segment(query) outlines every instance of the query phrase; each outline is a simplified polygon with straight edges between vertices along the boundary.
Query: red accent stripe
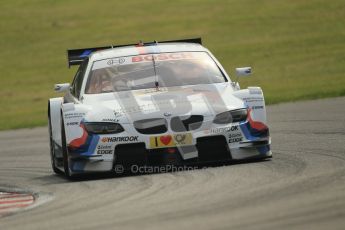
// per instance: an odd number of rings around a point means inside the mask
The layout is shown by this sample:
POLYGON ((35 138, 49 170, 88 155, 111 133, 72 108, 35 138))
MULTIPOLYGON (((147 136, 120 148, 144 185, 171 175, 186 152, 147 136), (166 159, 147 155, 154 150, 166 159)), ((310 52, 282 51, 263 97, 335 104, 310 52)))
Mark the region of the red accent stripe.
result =
POLYGON ((81 137, 73 140, 69 143, 69 147, 74 148, 78 148, 84 144, 86 143, 88 136, 88 134, 86 130, 85 131, 85 127, 84 124, 80 124, 80 126, 83 130, 83 133, 81 137))
POLYGON ((248 120, 250 124, 251 127, 255 129, 260 131, 263 130, 268 129, 268 128, 264 123, 257 121, 252 120, 251 114, 252 110, 250 108, 248 111, 249 115, 248 116, 248 120))

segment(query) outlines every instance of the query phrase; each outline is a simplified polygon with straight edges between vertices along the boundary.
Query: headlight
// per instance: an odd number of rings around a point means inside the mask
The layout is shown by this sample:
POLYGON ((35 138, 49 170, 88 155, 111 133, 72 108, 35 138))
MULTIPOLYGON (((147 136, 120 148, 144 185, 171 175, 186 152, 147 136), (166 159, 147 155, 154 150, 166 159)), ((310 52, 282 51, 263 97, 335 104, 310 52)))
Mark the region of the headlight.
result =
POLYGON ((247 109, 237 109, 239 110, 234 110, 221 113, 216 115, 215 119, 213 121, 214 123, 219 124, 226 124, 236 122, 245 121, 247 118, 247 109))
POLYGON ((85 127, 88 133, 99 134, 113 134, 120 133, 124 131, 123 127, 119 124, 118 123, 102 122, 88 122, 90 123, 85 123, 85 127))

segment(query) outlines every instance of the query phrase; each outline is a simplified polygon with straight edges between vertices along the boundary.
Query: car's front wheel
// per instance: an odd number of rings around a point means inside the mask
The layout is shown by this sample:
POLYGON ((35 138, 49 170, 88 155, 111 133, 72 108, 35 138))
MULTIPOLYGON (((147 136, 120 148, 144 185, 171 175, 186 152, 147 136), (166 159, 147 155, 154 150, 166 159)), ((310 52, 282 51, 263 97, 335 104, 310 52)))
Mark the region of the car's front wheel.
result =
POLYGON ((56 167, 56 162, 55 149, 53 137, 52 132, 52 128, 50 116, 48 118, 49 139, 50 139, 50 150, 51 162, 51 166, 54 172, 54 173, 59 174, 62 172, 56 167))

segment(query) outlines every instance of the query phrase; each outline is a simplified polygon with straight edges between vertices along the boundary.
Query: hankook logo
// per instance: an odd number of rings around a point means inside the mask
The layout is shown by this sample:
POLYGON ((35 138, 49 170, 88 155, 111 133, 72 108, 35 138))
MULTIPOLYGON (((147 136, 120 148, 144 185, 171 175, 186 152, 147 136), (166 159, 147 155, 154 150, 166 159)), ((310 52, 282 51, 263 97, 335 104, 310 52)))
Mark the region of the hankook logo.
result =
POLYGON ((100 140, 105 143, 110 142, 121 142, 134 141, 138 141, 138 136, 127 136, 123 137, 104 137, 100 140))

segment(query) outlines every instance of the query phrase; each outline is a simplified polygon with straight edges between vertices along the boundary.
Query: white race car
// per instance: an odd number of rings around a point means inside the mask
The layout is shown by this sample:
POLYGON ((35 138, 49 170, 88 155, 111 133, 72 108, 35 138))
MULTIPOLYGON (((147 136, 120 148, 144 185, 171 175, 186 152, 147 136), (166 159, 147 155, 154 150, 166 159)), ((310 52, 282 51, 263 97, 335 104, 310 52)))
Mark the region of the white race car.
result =
MULTIPOLYGON (((99 172, 112 172, 118 165, 127 170, 134 166, 181 165, 198 164, 206 162, 221 162, 236 159, 263 158, 271 157, 269 129, 266 124, 266 112, 263 91, 258 87, 240 88, 237 81, 232 81, 221 65, 211 53, 201 45, 201 38, 192 39, 134 44, 127 45, 68 50, 68 65, 80 65, 72 83, 55 84, 55 92, 65 92, 64 97, 51 98, 48 102, 48 111, 51 161, 54 172, 64 172, 68 178, 79 174, 99 172)), ((236 68, 238 77, 251 74, 251 67, 236 68)))

